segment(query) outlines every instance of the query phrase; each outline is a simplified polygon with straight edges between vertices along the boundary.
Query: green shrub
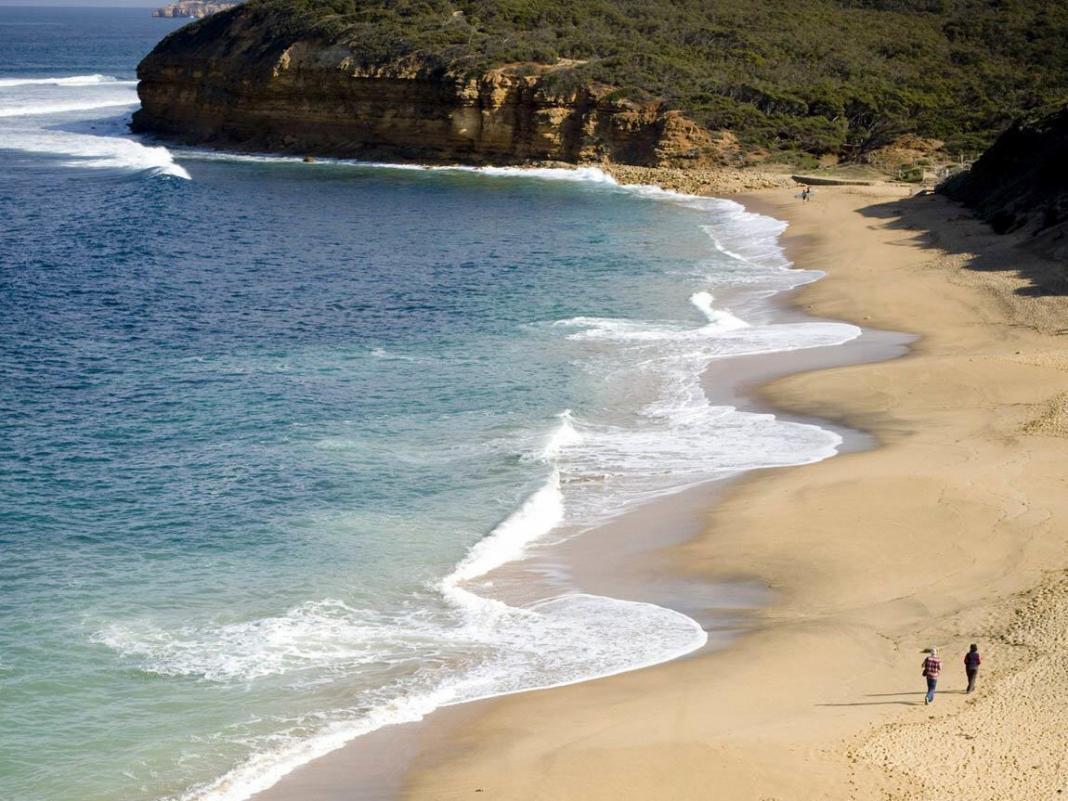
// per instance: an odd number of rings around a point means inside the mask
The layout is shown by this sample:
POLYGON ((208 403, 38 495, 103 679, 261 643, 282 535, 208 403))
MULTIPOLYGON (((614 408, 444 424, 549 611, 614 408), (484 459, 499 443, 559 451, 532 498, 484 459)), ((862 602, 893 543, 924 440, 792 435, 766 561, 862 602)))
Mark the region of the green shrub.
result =
POLYGON ((248 0, 243 13, 261 14, 281 37, 312 36, 349 45, 367 63, 382 63, 416 51, 455 71, 475 73, 502 64, 576 59, 586 62, 552 77, 560 89, 595 80, 618 88, 620 97, 659 99, 711 128, 731 128, 747 146, 850 155, 884 144, 905 131, 945 140, 954 152, 982 150, 1014 118, 1068 101, 1068 3, 1061 0, 673 0, 664 3, 645 0, 248 0))

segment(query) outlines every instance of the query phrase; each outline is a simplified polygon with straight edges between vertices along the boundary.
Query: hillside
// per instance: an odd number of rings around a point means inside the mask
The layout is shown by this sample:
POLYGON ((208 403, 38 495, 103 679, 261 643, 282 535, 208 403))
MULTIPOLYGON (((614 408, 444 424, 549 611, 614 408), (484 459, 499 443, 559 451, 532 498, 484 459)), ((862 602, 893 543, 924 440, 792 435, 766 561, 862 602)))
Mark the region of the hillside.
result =
POLYGON ((1016 123, 1001 135, 995 143, 970 169, 946 181, 939 191, 970 207, 999 233, 1023 232, 1038 249, 1049 255, 1068 260, 1068 106, 1058 112, 1033 121, 1016 123))
MULTIPOLYGON (((431 137, 442 133, 427 121, 448 108, 485 107, 484 92, 516 122, 491 121, 492 135, 506 137, 477 158, 505 160, 515 134, 549 125, 566 147, 528 147, 515 158, 556 157, 572 160, 612 153, 631 163, 723 158, 719 137, 688 132, 685 142, 665 151, 660 142, 668 111, 708 132, 732 131, 745 158, 803 159, 807 155, 852 158, 909 132, 944 141, 949 153, 980 151, 1015 118, 1068 100, 1068 5, 1059 0, 680 0, 669 3, 617 0, 254 0, 182 29, 167 37, 141 64, 143 111, 136 123, 140 129, 234 144, 279 144, 289 137, 295 150, 360 152, 347 122, 322 142, 280 109, 289 102, 327 125, 334 111, 344 117, 382 112, 391 102, 407 103, 404 115, 431 137), (379 80, 380 95, 363 85, 369 79, 379 80), (309 93, 334 110, 325 116, 309 93), (242 125, 241 114, 256 116, 256 124, 242 125), (537 118, 548 109, 553 121, 537 118)), ((415 138, 395 149, 397 155, 464 156, 456 142, 425 155, 411 145, 415 138)), ((366 146, 388 151, 393 132, 367 134, 366 146)))

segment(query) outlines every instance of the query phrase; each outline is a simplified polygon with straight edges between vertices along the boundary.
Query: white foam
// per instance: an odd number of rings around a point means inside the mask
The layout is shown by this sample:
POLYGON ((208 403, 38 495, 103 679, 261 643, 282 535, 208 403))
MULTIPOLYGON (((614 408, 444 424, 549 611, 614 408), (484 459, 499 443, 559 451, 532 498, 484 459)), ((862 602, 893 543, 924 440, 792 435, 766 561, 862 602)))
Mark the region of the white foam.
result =
POLYGON ((618 182, 601 168, 593 167, 559 168, 531 167, 500 167, 488 166, 472 167, 460 165, 430 167, 434 171, 468 172, 490 177, 509 177, 532 178, 544 180, 590 183, 609 186, 619 186, 618 182))
MULTIPOLYGON (((366 161, 355 159, 320 157, 308 162, 301 156, 294 156, 259 153, 234 153, 193 148, 181 151, 186 155, 197 160, 245 163, 271 163, 303 165, 311 168, 325 166, 341 166, 371 169, 444 173, 456 173, 473 174, 488 177, 521 178, 596 184, 607 187, 620 187, 617 181, 602 169, 594 167, 558 168, 475 166, 461 165, 428 165, 415 163, 366 161)), ((656 189, 650 186, 641 189, 656 189)))
MULTIPOLYGON (((384 726, 418 721, 437 708, 481 699, 565 685, 634 670, 676 658, 704 646, 708 634, 688 616, 655 605, 574 593, 544 600, 527 607, 514 607, 477 594, 461 586, 523 556, 528 546, 559 524, 565 511, 555 470, 546 483, 486 537, 476 543, 438 587, 448 612, 439 614, 421 603, 415 613, 390 614, 353 608, 336 599, 302 605, 282 616, 222 626, 188 627, 175 635, 150 625, 107 627, 95 637, 126 656, 140 658, 143 669, 160 674, 198 677, 215 681, 249 681, 269 675, 292 674, 313 666, 318 674, 331 665, 338 676, 348 675, 361 666, 389 663, 407 651, 416 660, 432 642, 437 663, 427 688, 418 682, 365 691, 365 705, 332 711, 330 720, 310 731, 298 720, 288 732, 273 732, 254 741, 248 758, 219 778, 181 794, 175 801, 241 801, 270 787, 298 767, 384 726), (483 652, 487 657, 472 666, 471 652, 483 652), (455 663, 443 658, 448 652, 456 655, 455 663)), ((545 453, 581 440, 565 413, 545 453)))
POLYGON ((59 86, 91 86, 101 84, 135 86, 138 82, 134 80, 123 80, 110 76, 99 74, 92 74, 62 77, 36 78, 12 78, 0 79, 0 88, 10 88, 24 86, 40 86, 44 85, 59 86))
POLYGON ((521 692, 553 688, 651 666, 692 652, 707 643, 707 633, 687 616, 653 605, 580 594, 572 594, 547 600, 526 609, 505 608, 491 622, 454 631, 458 644, 468 649, 479 644, 490 644, 502 654, 500 660, 435 676, 436 686, 375 699, 370 706, 337 710, 333 719, 309 734, 300 730, 263 737, 249 758, 216 780, 183 793, 176 801, 241 801, 270 787, 297 768, 361 736, 387 726, 416 721, 442 707, 521 692))
POLYGON ((52 130, 33 129, 27 130, 1 130, 0 147, 27 152, 40 153, 63 157, 61 163, 67 166, 84 168, 141 171, 151 174, 171 176, 189 180, 191 176, 182 166, 176 163, 170 151, 164 147, 147 146, 133 140, 117 137, 88 135, 52 130))
MULTIPOLYGON (((816 426, 779 420, 769 414, 756 414, 708 402, 701 377, 714 359, 841 345, 861 335, 861 329, 850 324, 820 321, 793 323, 775 323, 766 306, 750 303, 744 318, 717 305, 709 288, 690 292, 689 303, 699 311, 705 322, 580 316, 554 322, 554 326, 572 329, 565 337, 581 348, 577 356, 602 383, 605 398, 629 397, 644 404, 623 423, 608 424, 591 419, 577 421, 583 440, 562 451, 558 465, 572 523, 601 521, 621 508, 712 479, 756 468, 808 463, 834 455, 841 442, 839 435, 816 426)), ((732 287, 746 287, 752 300, 813 280, 821 274, 793 269, 777 241, 786 224, 751 213, 735 202, 683 196, 639 187, 644 196, 685 203, 714 212, 705 228, 722 258, 716 263, 717 278, 732 287)), ((686 273, 690 281, 703 273, 686 273)))
POLYGON ((307 668, 342 667, 351 670, 389 654, 374 645, 386 623, 372 614, 353 609, 340 600, 325 599, 303 604, 281 616, 219 626, 190 626, 172 631, 144 622, 108 625, 94 636, 94 640, 110 647, 125 656, 139 658, 143 670, 160 675, 197 677, 213 681, 241 680, 248 681, 267 676, 287 674, 307 668))
MULTIPOLYGON (((142 172, 153 175, 166 175, 189 180, 190 174, 175 162, 172 153, 164 147, 146 145, 120 134, 122 129, 116 129, 116 135, 104 136, 68 130, 73 125, 84 127, 107 111, 113 116, 116 110, 133 108, 139 103, 134 81, 123 81, 104 75, 95 74, 48 78, 0 78, 0 148, 10 150, 59 156, 63 165, 72 167, 142 172)), ((108 118, 105 127, 112 123, 108 118)))
POLYGON ((240 153, 189 148, 181 148, 179 151, 183 157, 200 161, 264 164, 272 163, 297 165, 313 169, 325 167, 351 167, 403 171, 428 172, 442 168, 413 163, 374 162, 330 157, 318 157, 310 161, 301 156, 293 156, 259 153, 240 153))
POLYGON ((253 742, 251 756, 218 779, 185 792, 177 801, 241 801, 272 786, 294 769, 382 726, 417 721, 439 707, 525 691, 561 686, 649 666, 691 652, 707 643, 707 633, 689 617, 654 605, 576 593, 546 599, 527 607, 513 607, 470 590, 467 586, 501 566, 518 559, 565 518, 564 499, 554 461, 584 440, 569 410, 561 413, 537 457, 551 468, 545 483, 487 536, 476 543, 436 588, 445 606, 436 612, 429 603, 415 603, 415 610, 390 613, 353 608, 336 599, 303 604, 281 616, 219 626, 188 627, 172 633, 147 623, 107 626, 95 639, 138 661, 149 672, 219 681, 250 681, 270 675, 298 676, 307 667, 321 675, 326 667, 338 676, 350 675, 360 667, 396 661, 406 650, 417 660, 431 642, 438 662, 452 652, 458 659, 435 668, 430 686, 407 684, 370 690, 365 705, 333 711, 330 720, 310 731, 297 721, 289 732, 274 732, 253 742), (487 657, 472 665, 472 653, 483 652, 487 657))
POLYGON ((245 761, 213 781, 185 792, 172 801, 242 801, 270 788, 295 769, 340 748, 352 740, 386 726, 418 721, 444 704, 436 695, 447 697, 449 692, 443 688, 436 694, 414 695, 400 701, 374 709, 358 721, 343 720, 330 723, 313 735, 306 737, 279 737, 281 741, 254 753, 245 761))
POLYGON ((11 117, 42 116, 72 112, 89 111, 107 108, 128 107, 138 104, 136 100, 124 99, 94 101, 90 100, 17 106, 12 108, 0 108, 0 117, 11 117))
POLYGON ((467 555, 443 581, 442 585, 447 591, 455 588, 459 583, 482 576, 504 564, 521 558, 527 546, 550 531, 563 520, 564 508, 558 473, 554 470, 542 487, 533 494, 516 510, 489 534, 473 546, 467 555))
MULTIPOLYGON (((362 665, 408 652, 418 659, 426 642, 435 643, 435 670, 404 683, 367 692, 362 706, 336 710, 312 731, 297 725, 254 742, 249 758, 219 778, 184 794, 181 801, 240 801, 265 789, 297 767, 381 726, 418 720, 440 706, 588 680, 670 660, 704 645, 708 635, 691 618, 661 607, 575 593, 518 608, 485 596, 488 573, 523 557, 566 524, 588 524, 651 497, 742 470, 814 461, 834 455, 842 439, 831 431, 710 403, 702 387, 701 374, 713 358, 840 344, 860 334, 856 327, 837 323, 764 324, 747 309, 741 316, 717 307, 710 289, 680 289, 677 319, 649 321, 587 316, 560 321, 562 346, 581 348, 592 372, 605 380, 607 397, 648 392, 639 409, 608 419, 565 412, 529 457, 547 465, 545 483, 469 551, 432 590, 438 606, 424 599, 412 610, 383 614, 327 600, 301 605, 277 617, 220 626, 205 625, 169 632, 145 623, 106 627, 98 638, 153 672, 223 681, 247 681, 264 676, 298 676, 305 668, 335 665, 339 676, 362 665), (686 298, 704 317, 699 323, 685 319, 686 298)), ((621 187, 601 169, 443 168, 483 174, 588 182, 659 201, 668 200, 709 211, 712 243, 753 285, 773 292, 812 279, 813 273, 793 270, 775 241, 784 224, 749 213, 734 202, 680 195, 653 187, 621 187)), ((197 154, 198 158, 300 162, 298 158, 197 154)), ((380 165, 389 168, 426 169, 410 165, 380 165)))
POLYGON ((550 435, 539 456, 542 461, 552 463, 560 456, 562 450, 581 441, 581 436, 574 426, 574 416, 569 408, 557 416, 560 421, 557 427, 550 435))
POLYGON ((709 323, 721 330, 728 330, 749 327, 747 323, 726 310, 716 309, 713 305, 714 297, 709 291, 700 291, 690 295, 690 302, 705 316, 709 323))
POLYGON ((388 351, 384 348, 380 347, 371 348, 370 354, 373 358, 390 361, 417 362, 422 360, 417 357, 405 354, 388 351))

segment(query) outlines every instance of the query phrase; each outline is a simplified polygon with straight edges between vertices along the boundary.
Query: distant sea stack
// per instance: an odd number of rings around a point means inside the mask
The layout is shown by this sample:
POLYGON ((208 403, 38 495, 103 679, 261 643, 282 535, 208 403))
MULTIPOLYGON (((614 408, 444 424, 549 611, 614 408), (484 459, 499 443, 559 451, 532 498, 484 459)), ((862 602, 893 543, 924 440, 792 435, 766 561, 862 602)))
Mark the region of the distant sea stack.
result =
POLYGON ((671 3, 625 0, 252 0, 179 29, 161 41, 139 66, 141 108, 133 120, 134 129, 190 143, 237 149, 441 163, 516 164, 540 161, 593 162, 675 167, 753 164, 769 160, 812 166, 837 160, 862 161, 907 137, 944 143, 948 153, 982 150, 1015 118, 1068 93, 1068 71, 1061 68, 1068 46, 1068 16, 1062 0, 1038 0, 1025 4, 993 4, 985 0, 675 0, 671 3))
POLYGON ((182 0, 181 2, 161 7, 152 12, 152 17, 173 18, 202 18, 236 7, 236 3, 201 2, 201 0, 182 0))

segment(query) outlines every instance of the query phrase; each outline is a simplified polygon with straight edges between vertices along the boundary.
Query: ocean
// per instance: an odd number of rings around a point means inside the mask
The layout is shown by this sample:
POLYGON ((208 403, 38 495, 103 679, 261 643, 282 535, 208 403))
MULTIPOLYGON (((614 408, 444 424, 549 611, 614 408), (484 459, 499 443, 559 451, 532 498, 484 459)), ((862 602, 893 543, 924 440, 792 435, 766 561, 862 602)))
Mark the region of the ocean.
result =
POLYGON ((240 801, 311 759, 369 731, 463 701, 590 679, 677 658, 706 644, 701 625, 671 608, 589 594, 581 586, 521 580, 524 554, 551 559, 555 545, 636 506, 753 468, 812 462, 835 454, 841 438, 831 430, 711 403, 700 376, 715 359, 840 344, 861 333, 851 325, 784 318, 772 296, 820 276, 793 268, 777 244, 784 225, 726 201, 618 185, 600 170, 439 169, 212 153, 138 140, 125 131, 137 98, 135 64, 178 20, 152 19, 146 9, 0 8, 0 707, 0 797, 7 801, 240 801), (504 564, 512 579, 494 583, 493 571, 504 564))

